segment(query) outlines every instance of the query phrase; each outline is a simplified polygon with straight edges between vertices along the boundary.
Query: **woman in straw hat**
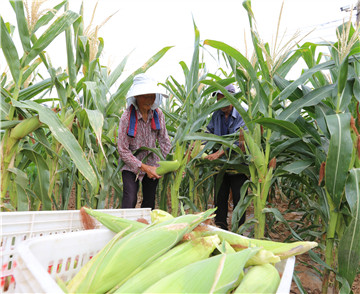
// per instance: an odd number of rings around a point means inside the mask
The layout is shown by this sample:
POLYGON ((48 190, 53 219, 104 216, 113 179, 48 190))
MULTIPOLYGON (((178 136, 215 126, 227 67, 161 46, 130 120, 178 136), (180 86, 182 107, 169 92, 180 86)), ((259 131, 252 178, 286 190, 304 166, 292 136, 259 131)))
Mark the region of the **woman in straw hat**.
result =
POLYGON ((164 91, 152 78, 145 74, 140 74, 134 77, 133 84, 127 95, 127 108, 120 119, 118 135, 118 149, 120 157, 125 164, 122 169, 123 189, 123 193, 122 208, 135 208, 137 201, 137 195, 139 187, 139 181, 142 181, 142 188, 143 200, 141 206, 142 208, 147 207, 154 209, 155 205, 155 197, 159 176, 156 172, 157 164, 159 157, 150 151, 142 151, 135 155, 132 153, 141 147, 157 148, 157 142, 164 157, 169 153, 171 146, 170 140, 166 129, 165 120, 163 112, 158 108, 161 103, 162 97, 168 98, 164 91), (144 160, 146 156, 148 160, 144 160))

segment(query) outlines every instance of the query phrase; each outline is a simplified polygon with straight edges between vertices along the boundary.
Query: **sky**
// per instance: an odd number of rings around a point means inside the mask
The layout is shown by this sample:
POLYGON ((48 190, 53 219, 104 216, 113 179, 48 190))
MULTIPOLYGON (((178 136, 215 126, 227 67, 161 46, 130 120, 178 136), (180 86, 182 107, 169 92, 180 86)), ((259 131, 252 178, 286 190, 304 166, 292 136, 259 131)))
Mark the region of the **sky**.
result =
MULTIPOLYGON (((98 35, 104 39, 105 46, 101 59, 101 64, 114 68, 131 52, 122 78, 124 79, 139 67, 143 65, 151 56, 166 46, 173 46, 157 64, 148 71, 158 81, 163 82, 170 74, 182 82, 183 74, 179 62, 184 61, 190 67, 194 43, 194 21, 199 30, 201 40, 210 39, 221 41, 234 47, 245 55, 250 56, 252 52, 247 14, 242 5, 242 0, 126 0, 84 0, 84 22, 86 27, 90 22, 92 13, 98 1, 93 24, 99 25, 109 16, 115 13, 99 30, 98 35)), ((349 12, 341 11, 341 7, 356 5, 357 0, 252 0, 252 6, 261 38, 271 44, 272 40, 275 36, 281 5, 284 4, 280 26, 281 35, 287 40, 299 29, 301 37, 315 29, 305 40, 314 42, 328 40, 334 40, 336 27, 351 16, 349 12)), ((66 67, 66 51, 64 33, 46 49, 55 67, 66 67)), ((0 12, 5 22, 16 24, 15 15, 8 1, 1 0, 1 8, 0 12)), ((81 4, 81 0, 69 0, 70 9, 78 13, 81 4)), ((214 72, 218 65, 215 60, 206 56, 209 70, 214 72)), ((62 1, 48 0, 42 7, 52 7, 62 1)), ((0 72, 4 71, 4 58, 0 55, 0 72)), ((20 44, 15 35, 15 41, 20 44)))

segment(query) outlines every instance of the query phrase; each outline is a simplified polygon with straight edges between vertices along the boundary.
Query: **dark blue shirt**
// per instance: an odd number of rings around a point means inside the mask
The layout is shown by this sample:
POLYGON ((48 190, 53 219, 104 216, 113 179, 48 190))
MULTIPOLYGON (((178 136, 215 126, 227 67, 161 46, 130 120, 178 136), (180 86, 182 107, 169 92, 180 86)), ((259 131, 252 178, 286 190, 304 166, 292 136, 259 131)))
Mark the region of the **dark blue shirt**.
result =
POLYGON ((210 133, 220 136, 226 135, 234 133, 241 128, 247 130, 247 128, 241 116, 235 108, 233 107, 232 113, 230 114, 226 121, 225 116, 225 114, 220 109, 214 112, 209 124, 208 124, 207 128, 210 133))

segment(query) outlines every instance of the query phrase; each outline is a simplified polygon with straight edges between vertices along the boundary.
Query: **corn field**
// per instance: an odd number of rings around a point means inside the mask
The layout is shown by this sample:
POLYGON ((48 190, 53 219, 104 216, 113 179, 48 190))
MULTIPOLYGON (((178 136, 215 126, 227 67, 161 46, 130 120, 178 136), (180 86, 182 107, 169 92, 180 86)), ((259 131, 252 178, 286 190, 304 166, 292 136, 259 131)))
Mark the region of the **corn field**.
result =
MULTIPOLYGON (((349 21, 336 28, 337 41, 325 43, 298 42, 293 46, 282 47, 263 42, 256 28, 250 0, 246 0, 242 4, 248 15, 253 54, 251 58, 220 40, 200 40, 200 33, 194 21, 194 49, 191 65, 181 61, 185 83, 180 83, 171 75, 160 84, 171 94, 161 107, 166 117, 167 128, 173 147, 171 152, 180 165, 175 171, 164 175, 160 181, 157 194, 157 206, 177 216, 185 211, 198 212, 205 211, 214 199, 213 176, 233 171, 246 174, 248 178, 241 191, 242 196, 232 215, 232 231, 240 234, 246 232, 258 239, 267 238, 275 223, 282 223, 288 230, 287 240, 319 242, 320 252, 309 251, 323 282, 322 292, 327 293, 328 286, 342 293, 349 293, 360 268, 360 53, 360 28, 349 21), (205 133, 211 114, 230 103, 242 115, 248 130, 223 137, 205 133), (202 58, 210 50, 216 50, 227 66, 215 72, 209 72, 202 58), (293 222, 287 222, 272 200, 277 194, 289 204, 287 212, 296 210, 303 217, 293 222), (226 152, 226 157, 213 161, 202 160, 202 155, 215 146, 221 146, 226 152), (255 215, 239 228, 235 225, 249 207, 253 207, 255 215), (301 61, 306 66, 295 80, 286 79, 287 75, 301 61), (241 90, 235 95, 226 94, 225 87, 232 82, 241 90), (245 151, 232 144, 241 135, 245 140, 245 151), (210 94, 217 90, 223 91, 226 99, 218 101, 210 94)), ((53 7, 30 24, 24 1, 10 1, 16 16, 16 24, 8 23, 5 15, 1 15, 1 50, 7 62, 8 71, 1 73, 1 211, 67 210, 73 194, 76 209, 86 206, 96 209, 120 207, 122 196, 121 163, 117 150, 116 136, 120 117, 125 107, 125 96, 131 85, 134 76, 156 66, 157 62, 170 50, 172 46, 162 48, 129 76, 123 77, 128 55, 115 68, 110 69, 100 63, 100 57, 107 41, 88 32, 84 26, 82 6, 77 13, 68 9, 66 0, 53 7), (53 67, 45 49, 61 35, 65 35, 64 49, 68 62, 59 69, 53 67), (21 48, 15 46, 14 33, 20 36, 21 48), (40 67, 45 68, 47 76, 38 72, 40 67), (121 77, 122 81, 114 91, 114 86, 121 77)), ((157 148, 151 150, 164 160, 157 148)))

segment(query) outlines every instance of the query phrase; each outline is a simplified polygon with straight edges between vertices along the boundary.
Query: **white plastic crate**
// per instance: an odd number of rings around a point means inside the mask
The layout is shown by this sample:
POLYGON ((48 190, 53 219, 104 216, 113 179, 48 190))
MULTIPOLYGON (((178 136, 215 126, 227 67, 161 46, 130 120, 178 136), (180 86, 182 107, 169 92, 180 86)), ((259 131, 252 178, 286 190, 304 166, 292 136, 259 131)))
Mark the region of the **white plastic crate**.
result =
MULTIPOLYGON (((15 278, 17 282, 17 292, 22 293, 64 293, 55 281, 57 276, 66 282, 72 278, 88 260, 110 241, 114 234, 108 230, 90 230, 81 232, 48 237, 40 239, 36 239, 25 242, 18 247, 18 264, 15 270, 15 278)), ((281 275, 281 281, 276 294, 290 293, 290 289, 295 261, 295 257, 291 257, 278 263, 277 267, 281 275)))
MULTIPOLYGON (((10 293, 17 292, 16 286, 17 284, 14 278, 14 270, 17 266, 17 263, 15 250, 19 244, 30 239, 52 235, 79 231, 83 230, 79 210, 63 210, 65 211, 9 212, 4 212, 0 213, 1 232, 0 255, 2 268, 0 278, 1 285, 0 290, 1 293, 6 292, 10 293)), ((125 218, 135 220, 139 218, 143 218, 150 222, 150 208, 140 208, 138 209, 99 209, 98 211, 125 218)), ((96 229, 105 227, 96 221, 96 229)))

